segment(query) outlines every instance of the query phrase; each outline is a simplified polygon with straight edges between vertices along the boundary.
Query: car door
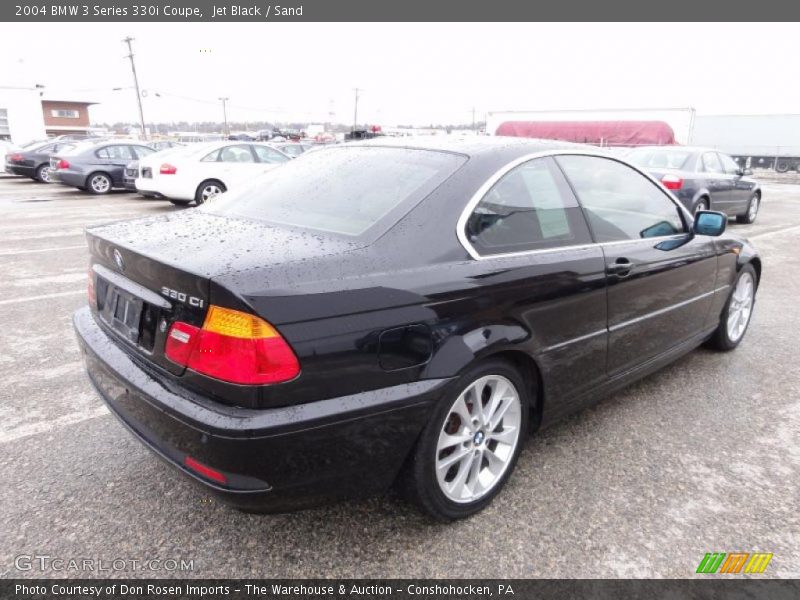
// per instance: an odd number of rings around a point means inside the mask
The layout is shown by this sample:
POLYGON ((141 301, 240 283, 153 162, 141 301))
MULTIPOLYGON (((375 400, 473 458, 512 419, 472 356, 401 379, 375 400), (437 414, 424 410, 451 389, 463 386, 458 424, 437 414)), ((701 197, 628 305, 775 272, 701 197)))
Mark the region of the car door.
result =
POLYGON ((729 156, 718 152, 718 156, 725 171, 733 180, 733 186, 731 190, 731 211, 736 214, 740 214, 746 212, 748 208, 754 185, 751 181, 743 177, 742 170, 736 162, 729 156))
POLYGON ((733 192, 734 185, 733 176, 726 173, 724 169, 717 153, 712 151, 707 151, 702 154, 698 164, 704 175, 711 197, 711 207, 716 210, 730 214, 733 203, 734 205, 733 192))
POLYGON ((508 171, 482 197, 463 224, 464 241, 478 260, 472 264, 476 290, 481 291, 476 303, 485 319, 506 319, 511 331, 520 322, 530 334, 527 343, 540 368, 548 374, 546 396, 555 399, 554 414, 574 410, 578 398, 584 397, 606 379, 607 320, 604 262, 601 248, 592 242, 587 224, 575 197, 552 157, 532 159, 508 171))
POLYGON ((676 202, 647 176, 623 162, 604 157, 569 155, 556 158, 576 192, 585 213, 594 238, 602 247, 606 266, 608 305, 608 372, 611 377, 625 372, 702 333, 705 329, 714 291, 717 262, 712 238, 691 234, 689 218, 676 202))
POLYGON ((249 144, 237 144, 224 147, 220 149, 218 157, 220 175, 219 176, 222 181, 228 188, 242 181, 245 181, 252 177, 257 167, 255 156, 252 151, 249 144))
POLYGON ((112 185, 115 187, 123 187, 124 167, 132 160, 134 160, 134 153, 130 146, 126 144, 114 144, 99 149, 95 154, 103 168, 112 178, 112 185))

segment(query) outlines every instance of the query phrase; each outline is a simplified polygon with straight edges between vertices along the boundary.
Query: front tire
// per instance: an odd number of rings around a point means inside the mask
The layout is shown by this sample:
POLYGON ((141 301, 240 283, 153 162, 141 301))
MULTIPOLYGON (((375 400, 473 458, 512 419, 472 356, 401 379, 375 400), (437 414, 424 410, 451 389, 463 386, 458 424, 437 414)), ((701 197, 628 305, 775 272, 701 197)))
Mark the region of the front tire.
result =
POLYGON ((753 265, 747 264, 741 270, 738 275, 732 291, 722 311, 719 324, 709 341, 709 345, 717 350, 726 351, 732 350, 740 344, 745 334, 751 318, 755 300, 755 294, 757 287, 757 277, 753 265))
POLYGON ((476 365, 463 374, 453 386, 453 391, 442 398, 421 435, 406 467, 404 475, 404 492, 434 519, 446 522, 470 516, 485 508, 501 490, 513 471, 527 433, 530 403, 529 388, 517 370, 505 361, 489 360, 476 365))
POLYGON ((758 215, 758 212, 760 208, 760 196, 757 192, 751 198, 746 212, 736 216, 737 222, 743 224, 750 224, 754 223, 758 215))
POLYGON ((110 176, 105 173, 97 172, 90 175, 87 179, 85 188, 91 193, 95 195, 104 195, 109 193, 112 188, 112 181, 110 176))
POLYGON ((217 195, 223 193, 227 190, 226 186, 221 182, 216 180, 206 180, 201 183, 196 190, 195 199, 195 204, 199 206, 200 205, 217 195))

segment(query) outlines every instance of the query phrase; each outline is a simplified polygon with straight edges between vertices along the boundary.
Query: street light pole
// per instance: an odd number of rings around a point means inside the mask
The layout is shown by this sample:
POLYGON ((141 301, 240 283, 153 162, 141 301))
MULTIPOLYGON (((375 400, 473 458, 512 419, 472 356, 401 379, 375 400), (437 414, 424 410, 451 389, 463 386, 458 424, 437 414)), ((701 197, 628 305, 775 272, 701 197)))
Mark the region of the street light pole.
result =
POLYGON ((134 59, 131 42, 135 39, 129 36, 121 40, 127 44, 129 52, 128 58, 130 59, 134 82, 138 106, 141 127, 142 133, 142 137, 147 141, 147 136, 143 111, 142 102, 134 59))
POLYGON ((354 112, 354 118, 353 130, 354 132, 357 128, 357 114, 358 108, 359 92, 362 91, 358 88, 354 88, 355 95, 354 112))
POLYGON ((218 99, 222 102, 224 121, 224 128, 223 132, 225 137, 229 137, 230 133, 228 129, 228 121, 227 117, 226 102, 230 99, 227 97, 221 97, 218 99))

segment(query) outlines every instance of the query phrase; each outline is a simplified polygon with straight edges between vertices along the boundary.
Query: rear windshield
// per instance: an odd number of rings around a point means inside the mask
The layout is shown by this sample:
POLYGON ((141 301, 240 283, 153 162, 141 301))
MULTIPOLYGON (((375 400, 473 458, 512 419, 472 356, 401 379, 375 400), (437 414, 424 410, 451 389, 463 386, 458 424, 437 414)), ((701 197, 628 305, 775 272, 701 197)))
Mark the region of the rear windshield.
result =
POLYGON ((305 154, 255 179, 251 185, 223 195, 201 208, 217 214, 257 219, 284 226, 303 228, 350 236, 360 236, 380 222, 394 223, 463 164, 465 157, 448 153, 415 149, 355 146, 340 146, 326 151, 305 154))
POLYGON ((637 149, 627 154, 625 158, 639 167, 656 169, 660 168, 677 169, 682 169, 691 155, 690 151, 669 149, 637 149))

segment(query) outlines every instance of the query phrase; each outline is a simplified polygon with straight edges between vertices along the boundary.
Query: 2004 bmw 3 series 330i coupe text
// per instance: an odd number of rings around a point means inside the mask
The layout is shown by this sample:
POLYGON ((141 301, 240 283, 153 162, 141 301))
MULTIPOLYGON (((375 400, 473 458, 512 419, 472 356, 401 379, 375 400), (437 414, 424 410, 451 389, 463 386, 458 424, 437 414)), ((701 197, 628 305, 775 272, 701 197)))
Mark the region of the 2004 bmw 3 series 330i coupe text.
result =
POLYGON ((737 347, 747 329, 761 272, 761 259, 744 239, 724 233, 727 218, 709 210, 691 216, 657 181, 621 160, 564 144, 497 138, 349 144, 307 154, 200 208, 90 229, 87 234, 91 256, 89 306, 77 312, 74 321, 91 380, 116 416, 155 453, 241 509, 262 511, 290 510, 337 498, 381 492, 394 483, 431 515, 444 520, 465 517, 485 507, 508 480, 527 434, 660 367, 706 341, 723 351, 737 347))

